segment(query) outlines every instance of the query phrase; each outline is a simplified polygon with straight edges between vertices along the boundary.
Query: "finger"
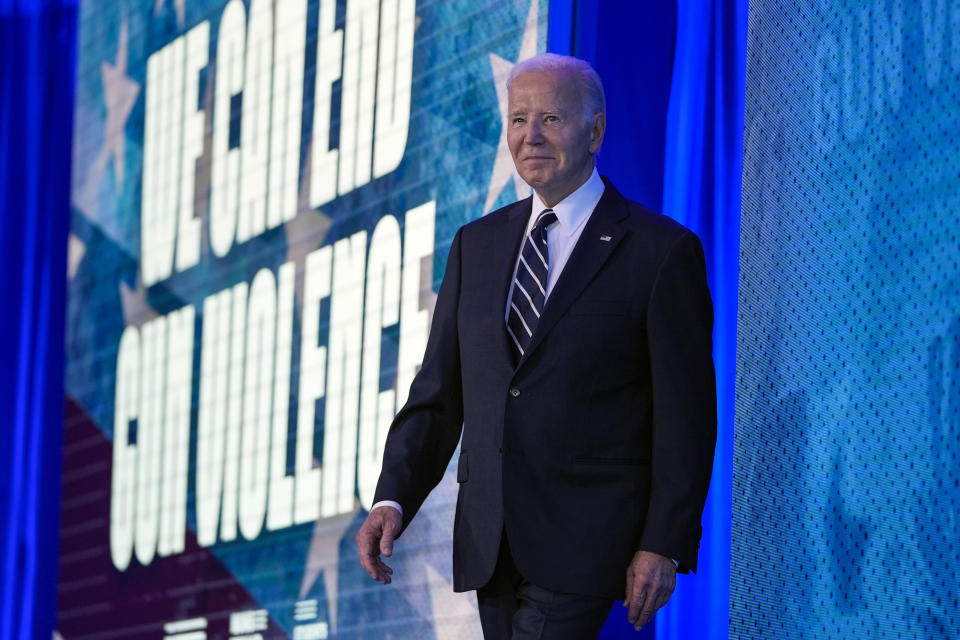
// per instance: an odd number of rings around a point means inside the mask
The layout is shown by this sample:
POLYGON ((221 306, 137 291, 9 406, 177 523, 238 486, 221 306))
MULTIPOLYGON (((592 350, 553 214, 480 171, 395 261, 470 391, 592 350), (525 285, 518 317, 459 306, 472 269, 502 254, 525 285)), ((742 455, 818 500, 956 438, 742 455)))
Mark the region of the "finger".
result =
POLYGON ((642 587, 638 585, 637 592, 630 599, 628 613, 628 621, 632 624, 636 624, 642 609, 648 597, 647 591, 642 587))
POLYGON ((662 600, 658 608, 661 608, 667 604, 672 596, 675 588, 675 583, 670 583, 663 591, 662 596, 662 600))
POLYGON ((622 607, 628 607, 632 598, 631 597, 633 591, 634 573, 631 567, 627 572, 625 595, 622 607))
POLYGON ((392 556, 394 539, 395 539, 395 530, 392 522, 388 522, 383 523, 382 536, 381 534, 379 549, 381 554, 387 557, 392 556))
POLYGON ((383 580, 382 579, 381 575, 376 563, 377 558, 370 554, 361 553, 359 556, 360 562, 363 568, 372 579, 379 581, 383 580))
POLYGON ((390 584, 392 581, 392 577, 393 572, 392 568, 386 565, 379 557, 375 559, 375 563, 379 577, 379 581, 383 584, 390 584))
POLYGON ((652 602, 651 605, 644 607, 635 623, 635 629, 639 630, 645 626, 650 620, 656 611, 656 607, 652 606, 652 602))
POLYGON ((379 560, 378 555, 378 550, 376 542, 377 538, 376 534, 364 523, 357 535, 355 540, 358 548, 358 557, 361 564, 365 571, 374 579, 378 581, 382 579, 377 564, 379 560))
POLYGON ((379 557, 375 557, 375 565, 380 573, 385 577, 393 574, 393 569, 389 566, 383 562, 383 560, 379 557))
POLYGON ((372 564, 371 558, 376 555, 376 548, 372 537, 361 530, 356 537, 356 542, 358 550, 358 558, 361 564, 369 574, 372 564))
POLYGON ((668 601, 673 589, 661 588, 648 598, 649 604, 641 612, 635 627, 638 630, 645 626, 668 601))
POLYGON ((383 584, 389 584, 391 581, 391 576, 393 572, 392 568, 385 564, 378 556, 369 554, 363 554, 360 559, 363 567, 370 577, 383 584))
POLYGON ((667 584, 659 590, 657 595, 656 608, 658 610, 667 604, 671 597, 674 589, 674 585, 667 584))
POLYGON ((356 542, 360 551, 366 553, 375 555, 379 552, 378 543, 381 537, 383 528, 383 522, 378 518, 371 515, 366 518, 359 530, 356 537, 356 542))

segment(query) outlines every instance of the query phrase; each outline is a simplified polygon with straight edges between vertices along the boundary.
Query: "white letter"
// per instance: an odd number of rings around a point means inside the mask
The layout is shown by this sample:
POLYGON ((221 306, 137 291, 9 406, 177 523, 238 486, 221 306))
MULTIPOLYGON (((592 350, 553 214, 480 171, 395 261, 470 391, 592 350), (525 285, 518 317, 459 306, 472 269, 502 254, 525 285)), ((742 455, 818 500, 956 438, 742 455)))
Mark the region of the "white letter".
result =
POLYGON ((124 330, 118 347, 115 395, 115 416, 113 430, 113 451, 111 485, 110 542, 111 557, 114 565, 121 572, 129 566, 134 544, 134 526, 136 515, 136 479, 137 453, 136 446, 129 443, 129 423, 139 417, 139 392, 140 356, 139 333, 136 327, 129 326, 124 330))
POLYGON ((399 225, 394 216, 386 215, 378 223, 371 238, 367 270, 361 397, 360 410, 360 430, 358 446, 358 489, 360 501, 364 508, 370 509, 382 462, 382 453, 387 432, 395 411, 395 391, 391 388, 380 393, 382 329, 398 323, 401 262, 401 245, 399 225))
POLYGON ((374 113, 378 27, 378 8, 376 0, 347 0, 347 6, 340 136, 339 194, 343 194, 369 182, 371 169, 371 153, 374 113))
POLYGON ((184 37, 179 37, 148 59, 145 122, 143 184, 141 226, 141 267, 144 286, 149 286, 170 276, 172 271, 176 229, 177 203, 176 193, 179 186, 180 142, 183 81, 184 37))
POLYGON ((252 540, 258 537, 263 525, 267 504, 268 476, 270 453, 270 434, 271 402, 275 347, 276 315, 276 286, 272 272, 264 267, 256 275, 251 286, 248 304, 243 420, 241 448, 239 492, 241 496, 239 507, 240 530, 246 539, 252 540))
POLYGON ((290 526, 293 522, 293 477, 286 475, 287 457, 287 447, 289 435, 289 402, 293 320, 295 263, 289 262, 281 266, 278 274, 276 360, 273 397, 273 421, 270 458, 270 478, 267 529, 274 530, 290 526))
POLYGON ((241 196, 237 229, 237 244, 242 243, 262 233, 266 227, 266 195, 268 174, 267 169, 270 127, 271 76, 273 40, 273 21, 272 0, 251 0, 248 24, 244 87, 242 101, 241 144, 241 196))
POLYGON ((305 45, 306 13, 307 5, 306 0, 285 0, 276 4, 276 49, 273 67, 273 100, 271 122, 270 180, 267 219, 267 228, 272 228, 296 216, 299 174, 305 45))
POLYGON ((242 400, 245 362, 245 331, 248 286, 244 281, 234 286, 232 292, 232 325, 230 335, 230 357, 227 420, 227 427, 224 456, 223 497, 220 525, 220 540, 230 541, 236 538, 237 532, 239 476, 239 462, 243 399, 242 400))
POLYGON ((145 566, 151 562, 156 552, 159 528, 159 505, 164 427, 164 397, 166 354, 166 318, 161 316, 143 325, 142 330, 141 387, 141 411, 137 434, 137 517, 134 549, 137 559, 145 566))
POLYGON ((321 515, 326 517, 351 511, 354 506, 362 325, 363 299, 363 282, 366 254, 366 232, 362 231, 337 242, 334 247, 333 292, 331 296, 327 401, 324 422, 323 468, 324 472, 321 515))
POLYGON ((167 350, 168 354, 167 379, 165 398, 165 426, 163 442, 163 459, 164 473, 161 498, 160 536, 158 546, 159 555, 166 556, 183 551, 185 543, 187 483, 190 439, 190 426, 195 309, 189 305, 168 315, 168 327, 167 350))
POLYGON ((380 26, 379 71, 377 86, 376 139, 374 148, 373 177, 380 177, 394 170, 402 160, 407 140, 411 97, 414 35, 416 15, 414 0, 383 0, 380 26))
POLYGON ((319 517, 320 500, 321 469, 314 467, 313 447, 315 435, 315 421, 316 399, 324 396, 325 390, 326 347, 317 345, 320 322, 320 301, 330 295, 332 250, 328 245, 308 254, 305 263, 301 357, 298 419, 295 466, 296 494, 294 509, 294 522, 301 523, 315 520, 319 517))
POLYGON ((200 546, 210 546, 216 542, 220 511, 223 482, 224 452, 226 433, 230 327, 232 290, 226 289, 205 299, 203 309, 203 319, 197 447, 196 494, 197 539, 200 546))
POLYGON ((237 225, 237 213, 240 176, 239 149, 230 149, 231 102, 233 97, 243 91, 246 10, 242 0, 230 0, 223 12, 218 36, 211 168, 212 172, 209 223, 209 233, 211 246, 216 256, 221 257, 227 254, 233 244, 237 225))
POLYGON ((335 0, 320 0, 318 37, 316 63, 316 74, 312 142, 310 207, 317 207, 333 199, 336 195, 338 151, 330 148, 331 93, 332 83, 341 78, 343 32, 334 28, 335 22, 336 4, 335 0))
POLYGON ((419 367, 426 344, 430 315, 430 311, 421 307, 420 301, 423 290, 422 269, 428 269, 428 286, 432 287, 432 259, 434 243, 435 201, 431 201, 407 212, 405 223, 404 246, 397 375, 397 407, 401 407, 406 401, 410 385, 419 367))
POLYGON ((178 241, 176 255, 176 271, 183 271, 197 264, 200 256, 200 221, 194 217, 195 181, 196 161, 202 152, 204 133, 204 112, 198 109, 198 80, 199 70, 208 64, 209 30, 209 22, 205 21, 191 30, 186 37, 186 80, 183 96, 183 138, 181 167, 178 241))

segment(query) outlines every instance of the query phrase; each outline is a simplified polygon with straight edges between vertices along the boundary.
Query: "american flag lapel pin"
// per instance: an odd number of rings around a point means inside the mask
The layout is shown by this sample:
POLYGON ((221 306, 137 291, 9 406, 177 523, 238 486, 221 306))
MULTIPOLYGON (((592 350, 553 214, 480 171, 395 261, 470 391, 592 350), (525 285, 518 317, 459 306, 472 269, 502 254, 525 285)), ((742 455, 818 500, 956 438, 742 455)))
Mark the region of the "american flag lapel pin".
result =
POLYGON ((600 240, 606 242, 610 242, 613 238, 609 235, 604 234, 600 236, 600 240))

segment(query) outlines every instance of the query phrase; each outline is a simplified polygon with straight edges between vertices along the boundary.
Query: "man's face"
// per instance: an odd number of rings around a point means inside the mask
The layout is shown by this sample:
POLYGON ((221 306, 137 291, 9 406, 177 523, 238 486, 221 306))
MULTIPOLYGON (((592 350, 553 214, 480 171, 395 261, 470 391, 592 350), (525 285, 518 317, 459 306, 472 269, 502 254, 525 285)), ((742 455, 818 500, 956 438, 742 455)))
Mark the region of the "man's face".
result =
POLYGON ((540 196, 551 207, 574 191, 588 179, 594 167, 593 155, 602 143, 605 121, 599 113, 589 123, 584 115, 582 89, 570 75, 561 71, 548 70, 525 73, 515 77, 509 90, 508 109, 508 145, 519 174, 540 196))

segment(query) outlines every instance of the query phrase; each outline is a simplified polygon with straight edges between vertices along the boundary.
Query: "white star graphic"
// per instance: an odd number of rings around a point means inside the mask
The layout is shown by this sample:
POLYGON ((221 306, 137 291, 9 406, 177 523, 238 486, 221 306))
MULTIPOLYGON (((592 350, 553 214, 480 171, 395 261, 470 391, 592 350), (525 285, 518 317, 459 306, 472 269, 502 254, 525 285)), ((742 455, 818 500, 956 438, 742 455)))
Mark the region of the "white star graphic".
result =
MULTIPOLYGON (((196 162, 195 185, 195 215, 200 220, 201 238, 201 252, 205 256, 211 251, 209 240, 209 193, 211 184, 212 166, 212 135, 205 135, 203 141, 203 149, 196 162)), ((212 118, 214 89, 214 73, 207 73, 205 87, 203 93, 203 101, 204 121, 207 127, 213 122, 212 118)))
MULTIPOLYGON (((517 173, 513 159, 507 144, 507 129, 505 125, 507 117, 508 97, 505 83, 515 63, 491 53, 489 57, 496 90, 502 128, 483 212, 489 213, 508 182, 512 179, 518 199, 530 194, 530 188, 517 173)), ((537 55, 538 18, 538 0, 532 0, 526 21, 517 62, 537 55)))
POLYGON ((137 278, 136 288, 132 288, 121 280, 119 286, 122 310, 126 326, 133 326, 140 327, 147 322, 160 316, 148 303, 146 297, 146 291, 139 272, 137 278))
POLYGON ((97 163, 97 182, 108 161, 112 159, 118 191, 122 188, 124 173, 125 127, 131 111, 137 99, 140 89, 140 84, 127 77, 128 31, 127 19, 123 18, 121 25, 115 66, 107 61, 101 62, 101 74, 104 90, 107 113, 103 145, 97 163))
POLYGON ((432 322, 433 316, 438 294, 433 288, 433 266, 434 256, 431 254, 421 259, 420 272, 420 291, 418 301, 420 309, 425 309, 428 313, 428 333, 432 322))
POLYGON ((454 453, 453 462, 449 464, 441 481, 430 495, 404 534, 405 539, 419 541, 413 548, 403 544, 395 548, 395 552, 389 563, 406 584, 415 584, 424 587, 416 590, 400 590, 399 594, 419 618, 431 622, 436 640, 479 640, 482 636, 477 615, 477 602, 475 594, 454 593, 452 583, 452 558, 449 553, 437 553, 441 548, 449 549, 449 542, 453 534, 453 512, 459 486, 456 482, 456 460, 458 455, 454 453))
POLYGON ((475 592, 463 593, 454 592, 451 584, 446 577, 429 564, 425 562, 426 582, 428 586, 436 640, 466 640, 470 638, 481 639, 482 635, 477 615, 478 607, 475 592))
POLYGON ((86 245, 79 237, 71 232, 68 237, 67 276, 69 280, 73 280, 79 268, 80 263, 86 250, 86 245))
POLYGON ((295 263, 296 267, 295 286, 295 292, 297 299, 303 301, 303 280, 305 260, 306 256, 321 245, 332 223, 329 217, 322 212, 318 211, 307 210, 299 213, 295 218, 285 223, 285 232, 287 239, 287 247, 286 261, 295 263))
MULTIPOLYGON (((330 631, 335 633, 337 626, 339 543, 345 530, 349 527, 360 506, 356 505, 352 512, 329 518, 318 519, 315 523, 304 567, 299 596, 300 601, 305 598, 321 573, 323 574, 330 631)), ((292 262, 296 265, 295 288, 296 298, 302 301, 305 260, 307 255, 322 243, 332 224, 331 218, 320 211, 310 209, 310 183, 312 148, 311 142, 308 147, 300 184, 297 216, 285 223, 284 227, 287 243, 286 262, 292 262)))
POLYGON ((340 554, 340 542, 346 529, 351 525, 359 508, 359 503, 355 502, 354 511, 331 517, 318 519, 315 523, 304 569, 298 599, 303 600, 307 595, 321 573, 323 573, 324 585, 326 592, 326 600, 329 618, 328 622, 330 631, 335 632, 337 628, 338 583, 340 554))
MULTIPOLYGON (((185 22, 185 8, 186 0, 174 0, 174 6, 177 18, 178 26, 182 28, 185 22)), ((158 14, 165 4, 167 0, 155 0, 153 12, 154 15, 158 14)))
POLYGON ((298 209, 297 216, 285 223, 284 227, 287 243, 286 262, 294 262, 296 266, 295 289, 297 299, 303 301, 303 276, 306 256, 321 245, 332 224, 331 218, 321 211, 313 211, 309 206, 312 147, 312 141, 308 146, 298 197, 298 209))

